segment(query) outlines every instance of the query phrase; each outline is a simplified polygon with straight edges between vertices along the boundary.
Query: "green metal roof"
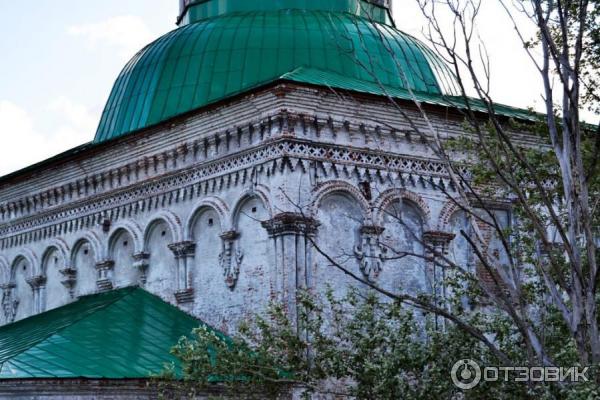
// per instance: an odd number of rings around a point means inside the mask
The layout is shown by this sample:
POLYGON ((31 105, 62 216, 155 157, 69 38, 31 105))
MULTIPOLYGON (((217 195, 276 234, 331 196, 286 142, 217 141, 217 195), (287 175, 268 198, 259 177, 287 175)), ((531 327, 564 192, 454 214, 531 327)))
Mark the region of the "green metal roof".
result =
MULTIPOLYGON (((473 98, 466 98, 462 96, 419 92, 409 92, 408 90, 362 80, 349 78, 345 76, 330 72, 311 68, 302 67, 281 76, 282 80, 304 83, 328 87, 332 89, 338 89, 354 91, 382 96, 389 96, 393 98, 411 101, 415 100, 424 103, 463 110, 467 110, 467 100, 470 109, 477 112, 488 113, 488 109, 481 99, 473 98)), ((527 110, 494 103, 494 112, 499 115, 520 120, 537 121, 543 120, 544 115, 527 110)))
POLYGON ((263 11, 267 11, 291 9, 314 10, 349 13, 365 17, 377 22, 383 23, 392 24, 392 20, 387 8, 374 4, 373 0, 262 0, 258 1, 244 0, 184 0, 181 5, 181 14, 178 19, 178 24, 183 25, 200 21, 204 19, 235 12, 263 11))
MULTIPOLYGON (((440 96, 454 91, 455 83, 454 78, 442 61, 417 40, 389 25, 376 23, 352 13, 293 8, 228 13, 187 25, 165 35, 139 52, 126 66, 116 81, 101 119, 94 142, 102 142, 167 120, 176 116, 281 79, 288 77, 300 68, 306 71, 321 71, 338 77, 339 87, 361 91, 364 86, 384 85, 395 90, 412 90, 428 96, 440 96)), ((303 82, 321 84, 319 79, 312 80, 309 75, 304 75, 303 82)))
POLYGON ((93 379, 126 379, 145 378, 162 371, 164 364, 173 362, 177 365, 177 360, 170 354, 170 350, 182 336, 190 334, 201 322, 155 296, 139 288, 127 288, 84 297, 73 303, 17 322, 0 328, 0 379, 88 378, 93 379))

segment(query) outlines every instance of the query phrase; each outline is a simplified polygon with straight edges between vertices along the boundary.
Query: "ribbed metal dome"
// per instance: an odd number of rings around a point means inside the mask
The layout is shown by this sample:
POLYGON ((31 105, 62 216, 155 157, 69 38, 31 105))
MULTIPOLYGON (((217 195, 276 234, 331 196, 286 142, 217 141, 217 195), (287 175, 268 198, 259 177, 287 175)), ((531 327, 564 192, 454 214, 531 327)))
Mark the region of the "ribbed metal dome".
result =
POLYGON ((175 116, 272 82, 284 79, 359 91, 376 92, 382 85, 393 90, 413 90, 426 95, 438 95, 449 91, 455 85, 452 75, 438 58, 417 40, 397 30, 389 24, 379 23, 354 13, 328 10, 287 9, 279 7, 273 10, 227 12, 191 23, 167 34, 140 51, 126 66, 116 81, 98 127, 95 142, 102 142, 161 122, 175 116))

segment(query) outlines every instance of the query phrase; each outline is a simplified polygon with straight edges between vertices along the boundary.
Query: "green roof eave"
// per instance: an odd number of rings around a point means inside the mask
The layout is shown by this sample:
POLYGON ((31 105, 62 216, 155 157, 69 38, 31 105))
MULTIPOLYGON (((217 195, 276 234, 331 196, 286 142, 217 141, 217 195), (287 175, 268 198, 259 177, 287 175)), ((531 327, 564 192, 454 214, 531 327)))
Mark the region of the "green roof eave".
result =
MULTIPOLYGON (((335 89, 351 91, 389 97, 394 99, 416 101, 427 104, 462 110, 467 109, 467 99, 472 110, 477 112, 488 113, 487 107, 480 99, 472 98, 466 99, 462 96, 449 95, 406 90, 367 81, 355 79, 327 71, 301 67, 279 78, 299 83, 303 83, 335 89)), ((546 115, 526 110, 496 103, 493 108, 496 114, 504 117, 527 121, 538 121, 546 115)))
POLYGON ((139 288, 132 287, 86 296, 73 303, 17 322, 0 328, 0 379, 69 379, 76 378, 99 379, 135 379, 148 378, 163 371, 164 365, 174 363, 178 372, 180 368, 177 359, 170 354, 170 350, 182 336, 189 335, 201 322, 159 298, 139 288))

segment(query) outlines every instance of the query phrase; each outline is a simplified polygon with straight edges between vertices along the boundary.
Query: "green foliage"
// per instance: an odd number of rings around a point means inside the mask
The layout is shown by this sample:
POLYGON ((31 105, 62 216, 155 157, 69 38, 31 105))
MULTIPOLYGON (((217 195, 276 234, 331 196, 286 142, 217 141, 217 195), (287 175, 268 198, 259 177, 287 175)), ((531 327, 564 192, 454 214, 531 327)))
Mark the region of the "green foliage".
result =
MULTIPOLYGON (((328 293, 324 301, 318 301, 306 292, 297 298, 300 306, 297 318, 290 318, 287 310, 279 304, 272 305, 265 316, 257 316, 252 323, 242 327, 235 339, 227 340, 210 329, 197 328, 191 339, 183 338, 172 352, 183 364, 183 381, 174 381, 178 392, 192 394, 213 389, 217 384, 224 389, 224 395, 236 398, 275 398, 293 388, 302 391, 306 398, 317 392, 362 399, 510 399, 591 399, 598 391, 592 384, 563 389, 549 386, 528 386, 524 384, 498 382, 482 384, 463 394, 453 385, 450 374, 453 364, 460 359, 473 359, 481 365, 499 365, 497 361, 481 343, 452 326, 440 329, 441 322, 394 302, 381 301, 375 294, 352 290, 341 300, 328 293)), ((474 312, 468 321, 493 337, 503 351, 510 354, 516 365, 526 365, 527 361, 522 340, 509 320, 499 315, 474 312)), ((549 332, 556 342, 556 348, 563 352, 565 363, 576 360, 576 349, 561 342, 561 332, 549 332)))

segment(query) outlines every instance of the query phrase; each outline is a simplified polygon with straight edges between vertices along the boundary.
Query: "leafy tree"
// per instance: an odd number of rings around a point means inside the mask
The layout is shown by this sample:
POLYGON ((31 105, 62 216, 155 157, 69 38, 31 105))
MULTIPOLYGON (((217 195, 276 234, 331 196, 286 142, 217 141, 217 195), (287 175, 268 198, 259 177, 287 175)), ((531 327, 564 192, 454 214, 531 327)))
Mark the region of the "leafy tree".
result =
MULTIPOLYGON (((435 329, 430 319, 417 314, 396 302, 383 301, 375 292, 353 289, 344 298, 335 298, 330 291, 322 301, 307 293, 301 293, 298 300, 302 306, 297 325, 289 320, 287 312, 281 305, 273 304, 266 315, 258 316, 231 340, 206 327, 196 329, 191 338, 182 338, 172 353, 182 362, 184 381, 174 383, 179 390, 194 396, 218 385, 224 388, 223 395, 235 398, 278 398, 293 391, 299 396, 307 398, 314 394, 339 396, 360 399, 457 399, 463 396, 451 380, 450 371, 457 360, 468 358, 482 365, 498 365, 498 359, 481 343, 453 326, 445 331, 435 329)), ((543 385, 534 386, 501 381, 483 383, 467 393, 466 399, 497 399, 590 399, 600 395, 598 388, 592 383, 566 387, 543 385)), ((477 312, 469 315, 470 323, 489 333, 493 332, 498 346, 514 360, 526 363, 523 342, 509 320, 499 315, 477 312)), ((572 362, 576 357, 575 346, 564 346, 558 323, 556 332, 548 332, 556 338, 555 345, 561 348, 566 361, 572 362)))
MULTIPOLYGON (((449 380, 449 366, 458 359, 471 358, 485 365, 518 365, 539 366, 600 365, 599 268, 598 255, 600 180, 599 176, 600 130, 581 121, 581 109, 598 110, 599 23, 600 9, 597 0, 496 0, 515 21, 515 27, 544 84, 545 115, 531 113, 531 120, 512 120, 502 116, 489 90, 489 59, 475 32, 482 1, 473 0, 417 0, 429 24, 428 36, 432 46, 445 59, 458 84, 457 92, 444 98, 462 113, 464 130, 462 134, 446 135, 434 126, 427 109, 413 92, 410 105, 387 94, 388 103, 445 167, 453 188, 437 187, 464 212, 470 229, 460 231, 476 258, 476 270, 460 264, 415 235, 437 267, 444 269, 451 296, 416 295, 399 290, 390 292, 348 270, 308 235, 315 251, 332 266, 354 278, 362 290, 340 300, 329 295, 323 304, 305 293, 299 301, 301 311, 298 326, 287 319, 285 307, 277 306, 242 330, 232 343, 225 343, 208 331, 196 330, 194 339, 182 340, 174 352, 184 362, 187 383, 202 386, 217 379, 232 391, 278 393, 282 388, 299 387, 307 391, 343 392, 358 398, 511 398, 598 398, 597 386, 485 384, 465 394, 458 394, 449 380), (515 15, 524 14, 537 29, 537 37, 525 38, 515 15), (503 223, 497 212, 497 203, 506 204, 514 217, 511 224, 503 223), (440 22, 450 16, 455 22, 448 32, 440 22), (435 322, 439 317, 449 323, 441 331, 435 322), (467 297, 471 308, 467 309, 460 300, 467 297), (417 108, 418 118, 406 110, 417 108)), ((389 254, 402 255, 402 249, 390 249, 389 254)), ((383 31, 379 40, 389 40, 383 31)), ((371 66, 358 64, 368 72, 371 66)), ((298 203, 298 212, 306 212, 298 203)))

